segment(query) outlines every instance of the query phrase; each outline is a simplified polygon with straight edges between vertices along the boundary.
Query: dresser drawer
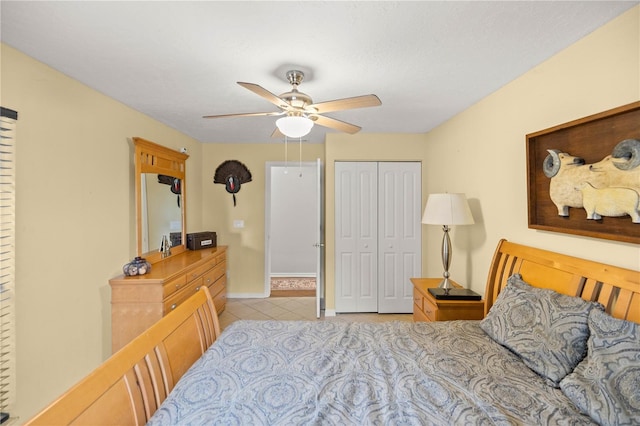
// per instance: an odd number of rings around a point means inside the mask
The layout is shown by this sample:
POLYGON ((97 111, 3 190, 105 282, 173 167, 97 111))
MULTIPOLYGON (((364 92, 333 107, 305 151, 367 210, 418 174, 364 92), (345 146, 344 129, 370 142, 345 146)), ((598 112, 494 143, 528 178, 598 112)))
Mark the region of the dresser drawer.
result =
POLYGON ((186 275, 182 275, 173 280, 169 281, 163 285, 163 299, 165 299, 171 295, 175 293, 184 287, 187 283, 187 279, 186 275))
POLYGON ((224 261, 226 257, 224 253, 217 256, 213 259, 213 265, 216 265, 224 261))
POLYGON ((437 315, 438 307, 434 305, 427 299, 423 297, 423 310, 424 314, 428 317, 430 321, 436 321, 437 319, 437 315))
POLYGON ((213 301, 216 311, 218 315, 225 309, 226 299, 226 291, 222 291, 217 295, 213 297, 213 301))
POLYGON ((168 298, 163 302, 163 309, 165 315, 177 307, 181 303, 185 301, 197 291, 199 290, 203 282, 203 278, 199 278, 190 282, 183 288, 168 298))
MULTIPOLYGON (((215 266, 214 268, 207 272, 204 276, 204 285, 210 286, 226 274, 226 262, 223 261, 215 266)), ((211 294, 214 295, 213 291, 211 294)))
POLYGON ((201 276, 211 269, 215 264, 215 259, 212 259, 204 264, 190 271, 186 274, 187 280, 188 281, 194 280, 195 279, 201 276))
POLYGON ((422 293, 418 290, 414 288, 413 293, 414 305, 414 311, 416 308, 422 311, 423 309, 423 298, 422 293))
POLYGON ((418 309, 418 306, 414 304, 413 317, 413 321, 416 322, 431 322, 431 320, 426 316, 422 310, 423 309, 418 309))
POLYGON ((213 299, 216 295, 222 291, 223 293, 226 289, 226 276, 223 276, 210 285, 208 285, 209 291, 213 299))

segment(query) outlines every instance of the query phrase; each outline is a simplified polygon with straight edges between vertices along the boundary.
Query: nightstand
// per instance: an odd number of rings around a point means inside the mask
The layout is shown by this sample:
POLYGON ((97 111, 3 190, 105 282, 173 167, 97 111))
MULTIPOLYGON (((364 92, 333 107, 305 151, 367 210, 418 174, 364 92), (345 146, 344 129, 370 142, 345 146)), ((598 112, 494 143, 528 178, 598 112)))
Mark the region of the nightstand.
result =
MULTIPOLYGON (((442 279, 440 278, 410 278, 414 288, 414 294, 413 317, 414 322, 424 321, 428 322, 433 321, 464 320, 479 320, 484 318, 484 300, 444 300, 436 299, 427 289, 438 287, 442 279)), ((461 288, 460 285, 450 280, 456 288, 461 288)))

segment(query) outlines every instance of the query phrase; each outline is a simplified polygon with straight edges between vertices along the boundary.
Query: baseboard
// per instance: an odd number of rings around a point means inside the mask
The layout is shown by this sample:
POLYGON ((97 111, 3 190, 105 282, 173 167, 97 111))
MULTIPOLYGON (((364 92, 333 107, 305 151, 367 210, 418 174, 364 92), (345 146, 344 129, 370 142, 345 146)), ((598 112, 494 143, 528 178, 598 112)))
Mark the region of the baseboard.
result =
POLYGON ((286 273, 271 273, 271 278, 316 278, 316 274, 315 272, 309 273, 293 272, 290 272, 286 273))
POLYGON ((325 317, 334 317, 336 316, 336 312, 335 309, 325 309, 325 317))
POLYGON ((269 296, 264 294, 266 293, 227 293, 227 298, 239 298, 237 299, 246 298, 266 298, 269 296))
POLYGON ((271 290, 270 297, 316 297, 316 290, 271 290))

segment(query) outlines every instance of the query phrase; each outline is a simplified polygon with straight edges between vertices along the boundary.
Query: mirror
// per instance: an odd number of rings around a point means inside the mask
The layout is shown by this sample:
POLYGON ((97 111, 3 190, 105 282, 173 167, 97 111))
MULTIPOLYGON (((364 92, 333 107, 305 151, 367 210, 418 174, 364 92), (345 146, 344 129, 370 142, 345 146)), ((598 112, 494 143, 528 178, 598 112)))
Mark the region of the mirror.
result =
POLYGON ((188 155, 173 150, 143 139, 134 137, 135 150, 137 237, 137 255, 142 256, 152 263, 162 259, 159 249, 163 235, 172 241, 171 253, 176 254, 185 250, 186 227, 185 222, 186 211, 185 200, 185 163, 188 155))
POLYGON ((142 252, 147 252, 159 248, 163 235, 169 237, 173 248, 182 244, 182 207, 181 180, 170 176, 151 173, 141 173, 141 189, 142 215, 141 219, 142 245, 142 252))

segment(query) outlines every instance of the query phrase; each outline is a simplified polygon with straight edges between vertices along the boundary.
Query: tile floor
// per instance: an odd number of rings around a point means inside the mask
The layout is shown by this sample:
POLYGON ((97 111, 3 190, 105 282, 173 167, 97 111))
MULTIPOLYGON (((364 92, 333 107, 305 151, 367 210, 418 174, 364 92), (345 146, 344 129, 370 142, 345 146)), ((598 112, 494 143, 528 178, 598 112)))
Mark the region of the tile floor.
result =
MULTIPOLYGON (((270 298, 250 299, 227 299, 225 310, 221 313, 219 318, 222 329, 238 319, 266 320, 270 319, 287 320, 316 320, 316 302, 314 297, 274 297, 270 298)), ((412 314, 382 314, 370 313, 338 314, 333 317, 325 317, 323 311, 320 320, 341 321, 383 322, 388 321, 412 321, 412 314)))

